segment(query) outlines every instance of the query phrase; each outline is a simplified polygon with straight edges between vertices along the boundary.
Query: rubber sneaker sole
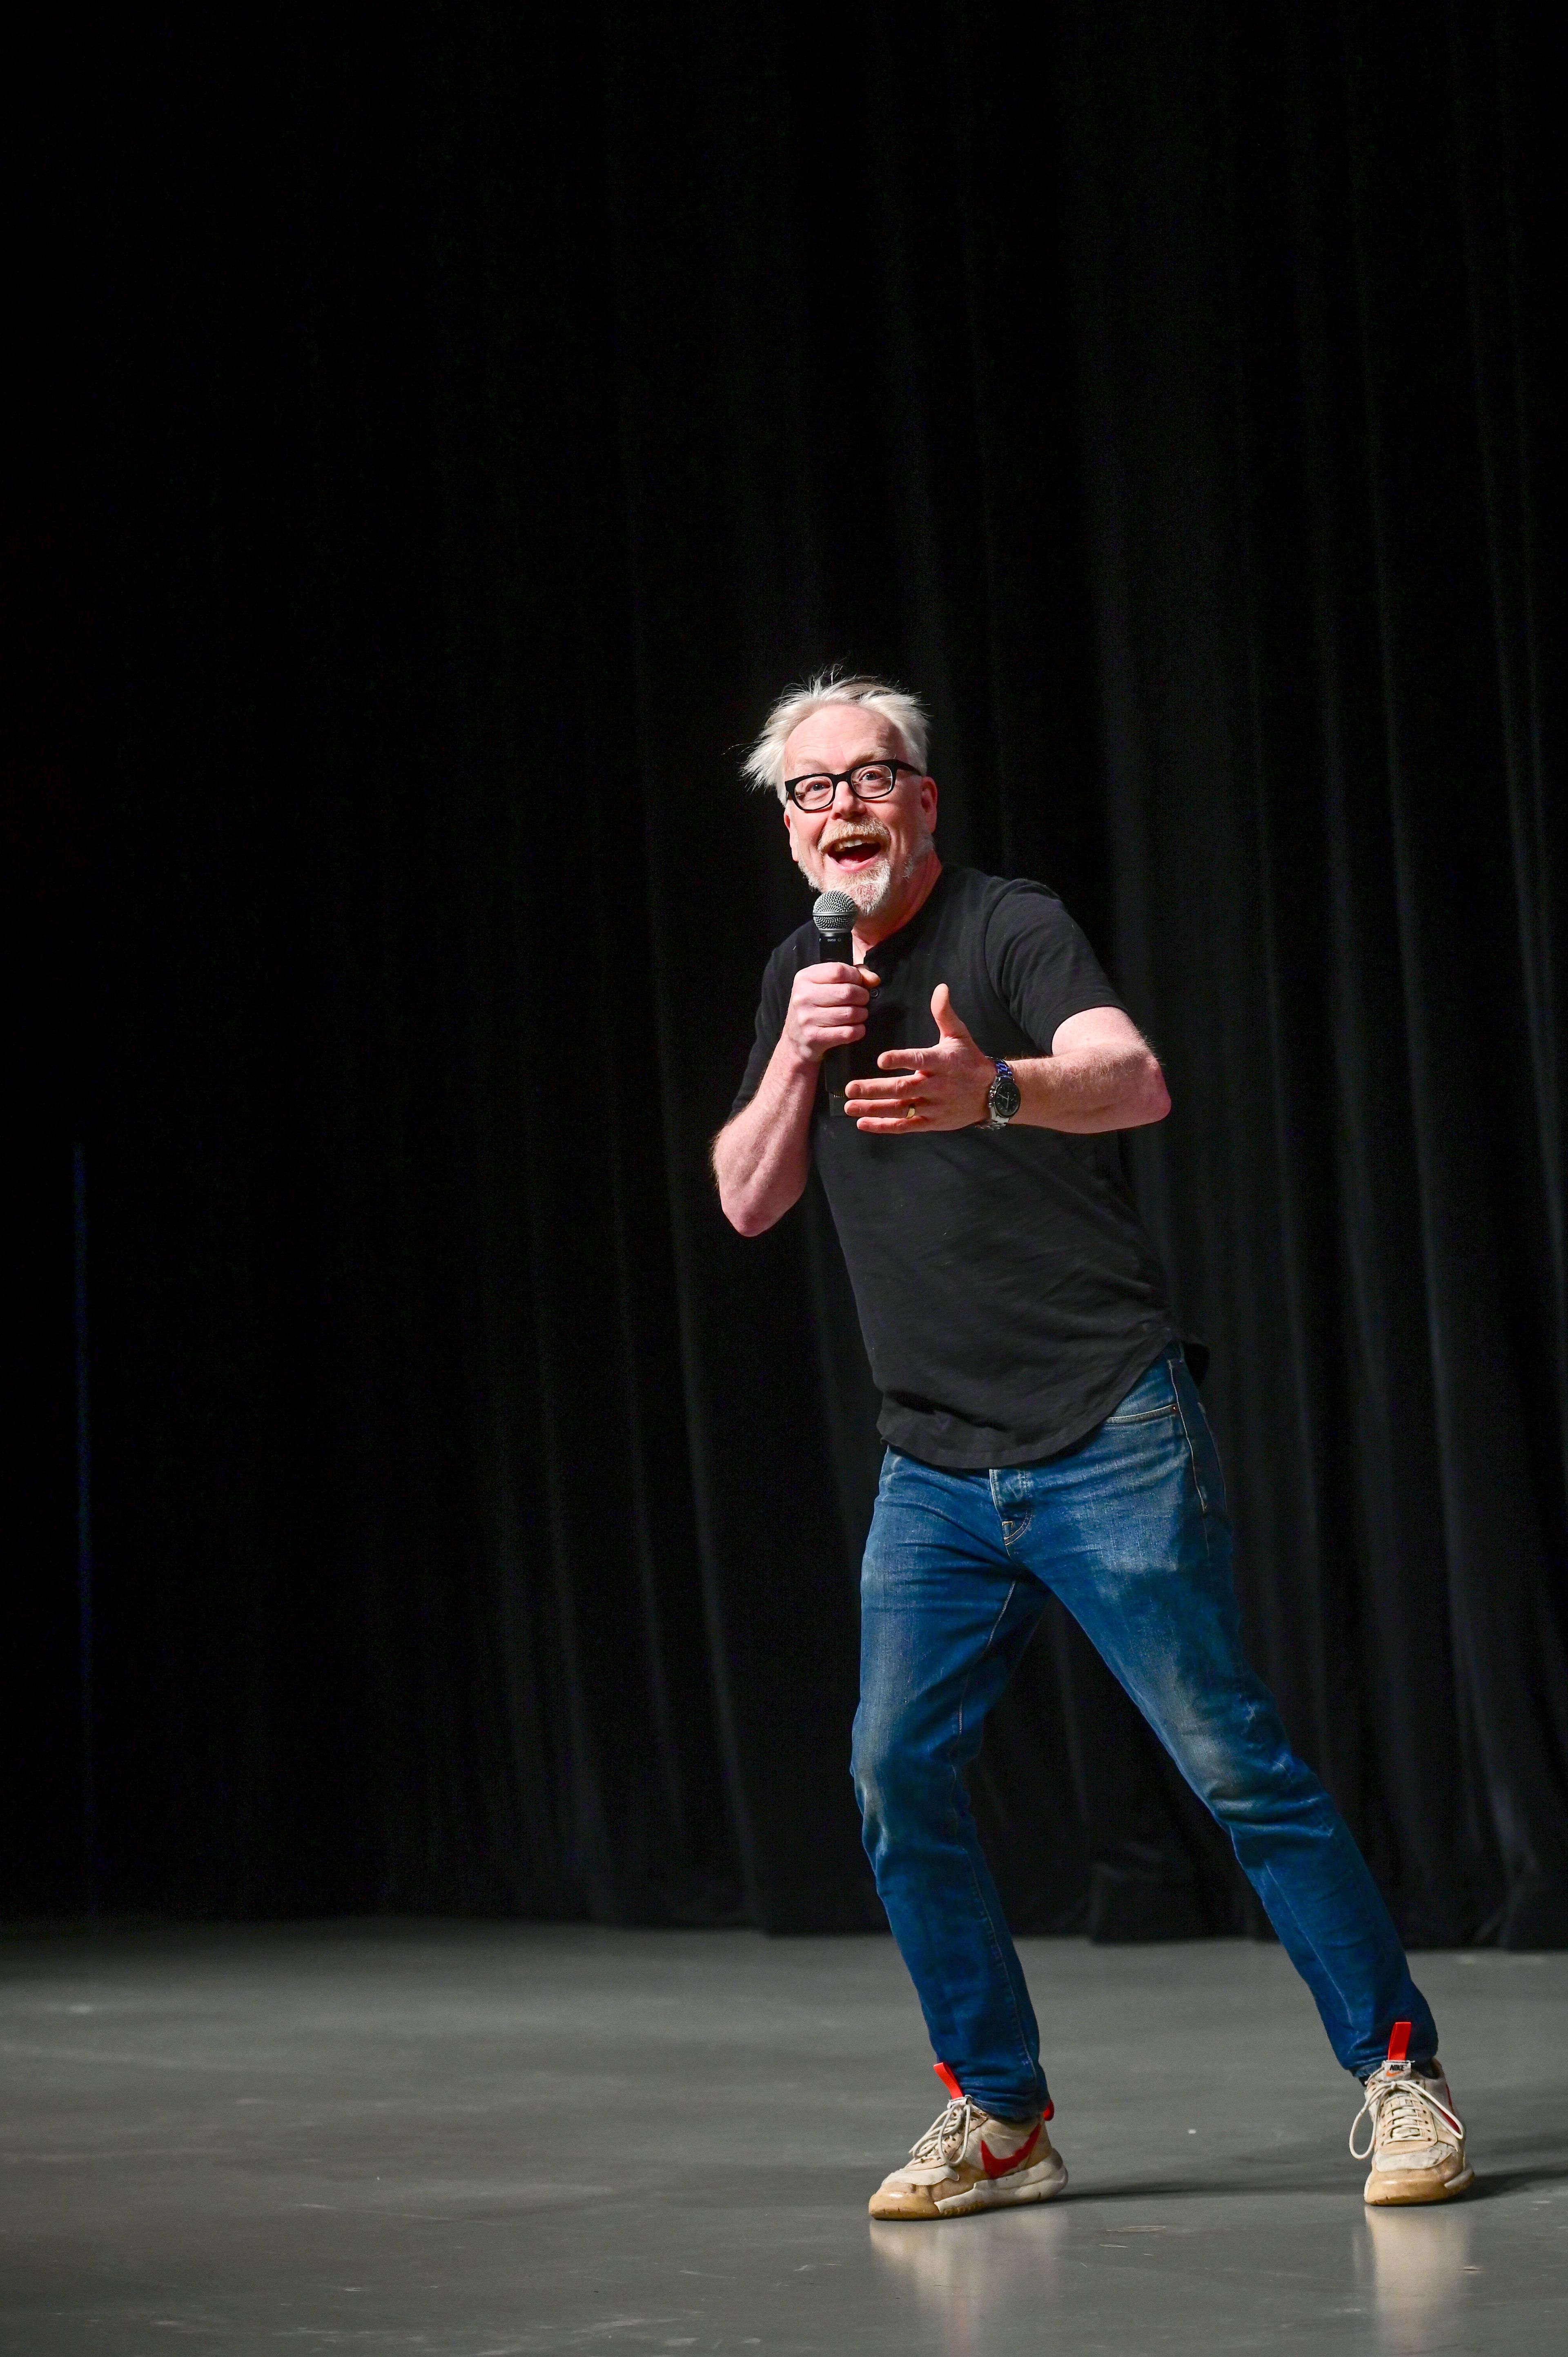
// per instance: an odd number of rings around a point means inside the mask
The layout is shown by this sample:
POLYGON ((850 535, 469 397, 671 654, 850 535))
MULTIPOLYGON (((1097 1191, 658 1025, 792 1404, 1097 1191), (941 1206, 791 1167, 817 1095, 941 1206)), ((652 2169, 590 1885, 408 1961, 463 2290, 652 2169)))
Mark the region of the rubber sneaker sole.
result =
POLYGON ((1449 2180, 1440 2180, 1425 2171, 1404 2176, 1375 2171, 1369 2175, 1364 2190, 1364 2202, 1369 2206, 1412 2206, 1440 2202, 1455 2197, 1466 2191, 1475 2181, 1475 2170, 1467 2166, 1449 2180))
POLYGON ((994 2179, 982 2177, 956 2194, 935 2200, 936 2188, 907 2187, 893 2192, 885 2187, 870 2198, 867 2213, 877 2220, 930 2223, 944 2219, 975 2214, 1004 2206, 1018 2206, 1046 2201, 1059 2193, 1068 2183, 1068 2171, 1059 2156, 1053 2151, 1047 2159, 1015 2174, 994 2179))

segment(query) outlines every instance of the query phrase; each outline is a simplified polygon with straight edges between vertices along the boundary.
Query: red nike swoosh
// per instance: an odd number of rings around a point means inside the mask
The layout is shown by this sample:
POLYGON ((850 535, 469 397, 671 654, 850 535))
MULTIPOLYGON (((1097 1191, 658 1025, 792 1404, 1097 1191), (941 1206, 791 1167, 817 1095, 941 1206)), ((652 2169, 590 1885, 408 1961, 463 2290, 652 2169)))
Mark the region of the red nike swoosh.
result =
POLYGON ((985 2174, 990 2179, 996 2179, 1017 2169, 1026 2161, 1037 2142, 1041 2131, 1038 2123, 1032 2135, 1017 2150, 1003 2158, 994 2157, 982 2138, 980 2152, 985 2174))

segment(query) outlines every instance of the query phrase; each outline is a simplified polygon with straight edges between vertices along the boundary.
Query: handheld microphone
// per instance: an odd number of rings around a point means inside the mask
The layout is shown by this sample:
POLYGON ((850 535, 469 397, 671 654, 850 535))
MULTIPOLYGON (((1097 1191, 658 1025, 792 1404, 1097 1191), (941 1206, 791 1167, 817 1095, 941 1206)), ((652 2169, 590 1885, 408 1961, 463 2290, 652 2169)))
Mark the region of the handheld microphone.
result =
MULTIPOLYGON (((855 963, 853 931, 857 907, 849 895, 838 890, 822 893, 813 905, 812 917, 819 937, 822 963, 855 963)), ((824 1081, 828 1094, 830 1114, 845 1114, 845 1090, 850 1077, 848 1047, 831 1049, 823 1060, 824 1081)))

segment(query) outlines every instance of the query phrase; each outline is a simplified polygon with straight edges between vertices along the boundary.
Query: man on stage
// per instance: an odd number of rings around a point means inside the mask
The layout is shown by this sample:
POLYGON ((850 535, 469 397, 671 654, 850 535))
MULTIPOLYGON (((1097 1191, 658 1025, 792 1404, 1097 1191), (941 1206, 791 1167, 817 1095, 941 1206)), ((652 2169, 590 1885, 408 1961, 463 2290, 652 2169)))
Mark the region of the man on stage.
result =
POLYGON ((814 925, 800 927, 768 961, 747 1073, 712 1156, 725 1214, 743 1235, 762 1233, 797 1203, 816 1159, 854 1285, 888 1445, 864 1562, 862 1674, 853 1770, 876 1885, 921 2003, 950 2104, 870 2201, 874 2217, 931 2220, 1048 2198, 1065 2185, 1030 1997, 966 1802, 961 1774, 1047 1600, 1061 1598, 1220 1824, 1318 2008, 1336 2055, 1365 2085, 1369 2203, 1435 2202, 1463 2191, 1473 2176, 1436 2054, 1436 2031, 1380 1895, 1329 1796, 1291 1749, 1273 1702, 1241 1652, 1220 1467, 1169 1310, 1162 1271, 1123 1182, 1114 1132, 1163 1119, 1170 1105, 1162 1071, 1061 903, 1044 886, 940 866, 924 712, 916 699, 875 681, 826 676, 779 702, 746 765, 754 781, 779 793, 793 856, 812 885, 853 900, 854 963, 824 963, 814 925), (843 1114, 831 1112, 821 1067, 838 1049, 852 1066, 843 1114))

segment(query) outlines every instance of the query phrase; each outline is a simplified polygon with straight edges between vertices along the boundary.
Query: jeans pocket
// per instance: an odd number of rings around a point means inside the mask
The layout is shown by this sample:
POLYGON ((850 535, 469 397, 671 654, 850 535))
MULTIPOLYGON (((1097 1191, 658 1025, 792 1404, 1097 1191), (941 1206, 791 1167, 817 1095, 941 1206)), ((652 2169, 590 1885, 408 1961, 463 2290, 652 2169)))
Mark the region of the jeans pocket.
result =
POLYGON ((1179 1397, 1168 1353, 1157 1359, 1133 1385, 1105 1421, 1108 1427, 1138 1425, 1176 1417, 1180 1412, 1179 1397))

